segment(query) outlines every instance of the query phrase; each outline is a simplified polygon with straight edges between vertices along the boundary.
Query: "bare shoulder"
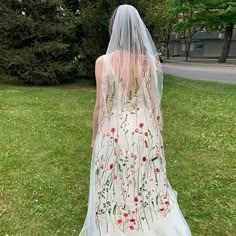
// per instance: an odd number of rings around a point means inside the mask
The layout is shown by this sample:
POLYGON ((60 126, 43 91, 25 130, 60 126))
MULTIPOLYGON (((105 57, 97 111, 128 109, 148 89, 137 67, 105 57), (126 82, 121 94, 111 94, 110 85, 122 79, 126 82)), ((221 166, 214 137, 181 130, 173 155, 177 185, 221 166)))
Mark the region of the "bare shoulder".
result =
POLYGON ((106 55, 101 55, 103 56, 99 56, 96 60, 96 61, 95 65, 98 66, 102 66, 104 61, 104 56, 106 55))
POLYGON ((95 68, 95 76, 97 81, 99 81, 101 78, 103 69, 104 59, 104 55, 101 56, 96 59, 95 68))

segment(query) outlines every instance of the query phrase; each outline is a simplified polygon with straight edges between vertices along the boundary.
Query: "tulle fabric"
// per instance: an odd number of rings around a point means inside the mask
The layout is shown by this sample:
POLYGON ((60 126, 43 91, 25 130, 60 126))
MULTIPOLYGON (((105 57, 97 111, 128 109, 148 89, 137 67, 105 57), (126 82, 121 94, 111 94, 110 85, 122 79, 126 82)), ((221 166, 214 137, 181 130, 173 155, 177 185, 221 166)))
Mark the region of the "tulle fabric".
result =
MULTIPOLYGON (((125 119, 127 126, 123 132, 117 130, 120 144, 126 143, 123 150, 127 150, 133 141, 138 141, 148 129, 150 134, 153 134, 153 143, 157 142, 157 148, 149 155, 149 148, 144 149, 142 156, 147 156, 148 158, 147 163, 152 161, 148 157, 152 158, 154 153, 158 152, 158 158, 155 160, 156 166, 160 171, 157 175, 150 175, 148 179, 157 177, 158 186, 153 194, 154 197, 160 193, 167 193, 167 197, 165 199, 169 201, 168 209, 166 208, 166 214, 159 213, 157 205, 148 207, 145 210, 145 219, 142 223, 142 228, 131 230, 128 228, 132 225, 137 226, 132 223, 126 226, 126 229, 123 233, 116 221, 121 217, 117 214, 112 214, 111 216, 108 214, 99 216, 99 221, 98 221, 95 213, 100 206, 102 208, 102 202, 98 205, 98 193, 100 189, 99 182, 106 182, 110 173, 100 175, 96 174, 96 169, 100 168, 102 152, 107 154, 106 156, 108 165, 107 166, 109 169, 109 163, 114 163, 117 156, 111 155, 113 147, 118 147, 118 143, 111 141, 110 135, 114 135, 116 138, 116 131, 112 132, 107 136, 107 133, 99 132, 95 144, 91 163, 90 180, 90 186, 88 208, 86 219, 79 236, 163 236, 191 236, 191 232, 187 223, 179 208, 177 198, 177 191, 172 188, 166 175, 166 165, 165 160, 161 146, 163 145, 159 130, 157 132, 155 127, 152 123, 151 115, 148 110, 141 105, 143 104, 138 104, 139 109, 136 115, 132 113, 136 112, 128 107, 117 120, 117 115, 112 115, 109 124, 109 131, 113 131, 114 125, 118 124, 120 125, 125 119), (140 123, 143 131, 136 138, 132 139, 132 132, 125 137, 126 130, 135 131, 138 126, 141 131, 140 123)), ((111 184, 116 188, 110 188, 108 197, 105 202, 109 200, 114 203, 123 201, 120 195, 123 191, 115 181, 111 184), (113 196, 112 192, 116 193, 113 196)), ((133 199, 138 194, 134 194, 130 199, 126 198, 127 205, 134 206, 133 199)), ((133 189, 137 189, 137 181, 129 186, 132 195, 133 189)), ((129 156, 127 164, 123 171, 132 165, 132 158, 129 156)), ((151 185, 149 185, 148 190, 151 190, 151 185)), ((145 143, 141 142, 140 147, 145 143)), ((128 210, 123 211, 128 213, 128 210)))
POLYGON ((165 156, 163 140, 163 121, 161 107, 161 102, 163 86, 163 74, 156 48, 148 31, 136 9, 129 5, 121 5, 117 11, 113 25, 111 38, 106 53, 102 58, 103 64, 100 94, 98 94, 99 106, 98 130, 95 141, 92 156, 90 174, 90 182, 88 206, 85 222, 79 236, 192 236, 189 227, 179 208, 177 200, 177 192, 171 186, 167 178, 165 156))

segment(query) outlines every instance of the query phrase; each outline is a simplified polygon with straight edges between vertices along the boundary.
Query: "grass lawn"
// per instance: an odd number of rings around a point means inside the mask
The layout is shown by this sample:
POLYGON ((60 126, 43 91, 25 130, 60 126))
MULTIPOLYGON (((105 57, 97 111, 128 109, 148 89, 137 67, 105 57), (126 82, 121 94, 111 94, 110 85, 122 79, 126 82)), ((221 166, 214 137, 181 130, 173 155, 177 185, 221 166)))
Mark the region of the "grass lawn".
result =
MULTIPOLYGON (((0 236, 63 236, 78 235, 84 221, 87 209, 88 190, 91 155, 90 145, 92 132, 92 116, 95 100, 95 87, 87 82, 79 84, 50 87, 42 87, 22 86, 2 81, 0 87, 0 236)), ((164 85, 163 109, 164 123, 164 138, 168 177, 172 186, 178 193, 178 199, 180 207, 190 226, 193 236, 236 236, 236 229, 233 218, 236 211, 235 189, 235 158, 235 149, 234 142, 236 138, 234 127, 236 120, 235 110, 236 104, 236 86, 222 83, 189 80, 166 75, 164 85)))

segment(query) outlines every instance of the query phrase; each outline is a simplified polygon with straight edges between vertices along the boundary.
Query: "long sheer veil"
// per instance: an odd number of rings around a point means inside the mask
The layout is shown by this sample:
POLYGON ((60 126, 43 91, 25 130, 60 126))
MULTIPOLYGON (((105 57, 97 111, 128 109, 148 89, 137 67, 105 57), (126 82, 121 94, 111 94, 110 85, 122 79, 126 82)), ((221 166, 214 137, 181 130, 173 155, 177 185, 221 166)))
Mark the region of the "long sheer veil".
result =
POLYGON ((149 111, 153 114, 153 118, 157 120, 158 128, 162 129, 162 120, 161 103, 163 87, 163 75, 161 65, 157 51, 151 36, 140 16, 138 12, 133 6, 124 4, 118 7, 114 18, 110 40, 104 59, 101 83, 100 108, 99 121, 99 128, 103 127, 109 122, 106 122, 114 111, 118 113, 128 109, 135 112, 139 105, 145 105, 149 111))

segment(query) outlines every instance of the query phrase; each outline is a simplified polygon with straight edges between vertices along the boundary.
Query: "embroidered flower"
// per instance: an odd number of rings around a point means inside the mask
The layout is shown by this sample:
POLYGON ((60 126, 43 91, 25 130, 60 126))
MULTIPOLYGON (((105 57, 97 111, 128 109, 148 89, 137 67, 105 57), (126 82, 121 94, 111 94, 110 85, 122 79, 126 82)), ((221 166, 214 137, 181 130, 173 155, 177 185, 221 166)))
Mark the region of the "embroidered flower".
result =
POLYGON ((158 116, 155 118, 159 121, 160 120, 160 116, 158 116))
POLYGON ((132 224, 130 227, 131 230, 134 230, 134 226, 132 224))
POLYGON ((128 217, 128 213, 123 213, 124 218, 125 217, 128 217))
POLYGON ((114 179, 117 179, 117 175, 114 175, 114 179))
POLYGON ((164 208, 160 208, 160 211, 164 211, 164 208))
POLYGON ((139 126, 141 128, 143 128, 144 124, 142 123, 140 123, 139 126))
POLYGON ((145 140, 144 142, 145 144, 146 149, 148 146, 147 140, 145 140))
POLYGON ((111 170, 113 168, 113 164, 110 164, 109 167, 111 170))
POLYGON ((137 127, 135 130, 136 133, 140 131, 139 130, 137 127))
POLYGON ((148 136, 148 132, 145 132, 144 135, 147 136, 148 136))
POLYGON ((112 128, 111 131, 113 134, 115 132, 115 128, 112 128))
POLYGON ((145 156, 141 159, 145 162, 147 159, 147 157, 145 156))
POLYGON ((134 201, 137 202, 139 201, 139 199, 137 195, 135 198, 134 196, 134 201))
POLYGON ((109 136, 110 136, 110 133, 108 131, 106 135, 109 136))
POLYGON ((169 205, 169 201, 165 201, 165 205, 169 205))
POLYGON ((117 222, 119 224, 123 223, 122 222, 122 219, 118 219, 117 222))
POLYGON ((115 140, 115 143, 118 143, 118 138, 115 138, 114 142, 115 140))
POLYGON ((161 172, 160 171, 160 169, 159 168, 155 168, 154 172, 157 173, 161 172))

